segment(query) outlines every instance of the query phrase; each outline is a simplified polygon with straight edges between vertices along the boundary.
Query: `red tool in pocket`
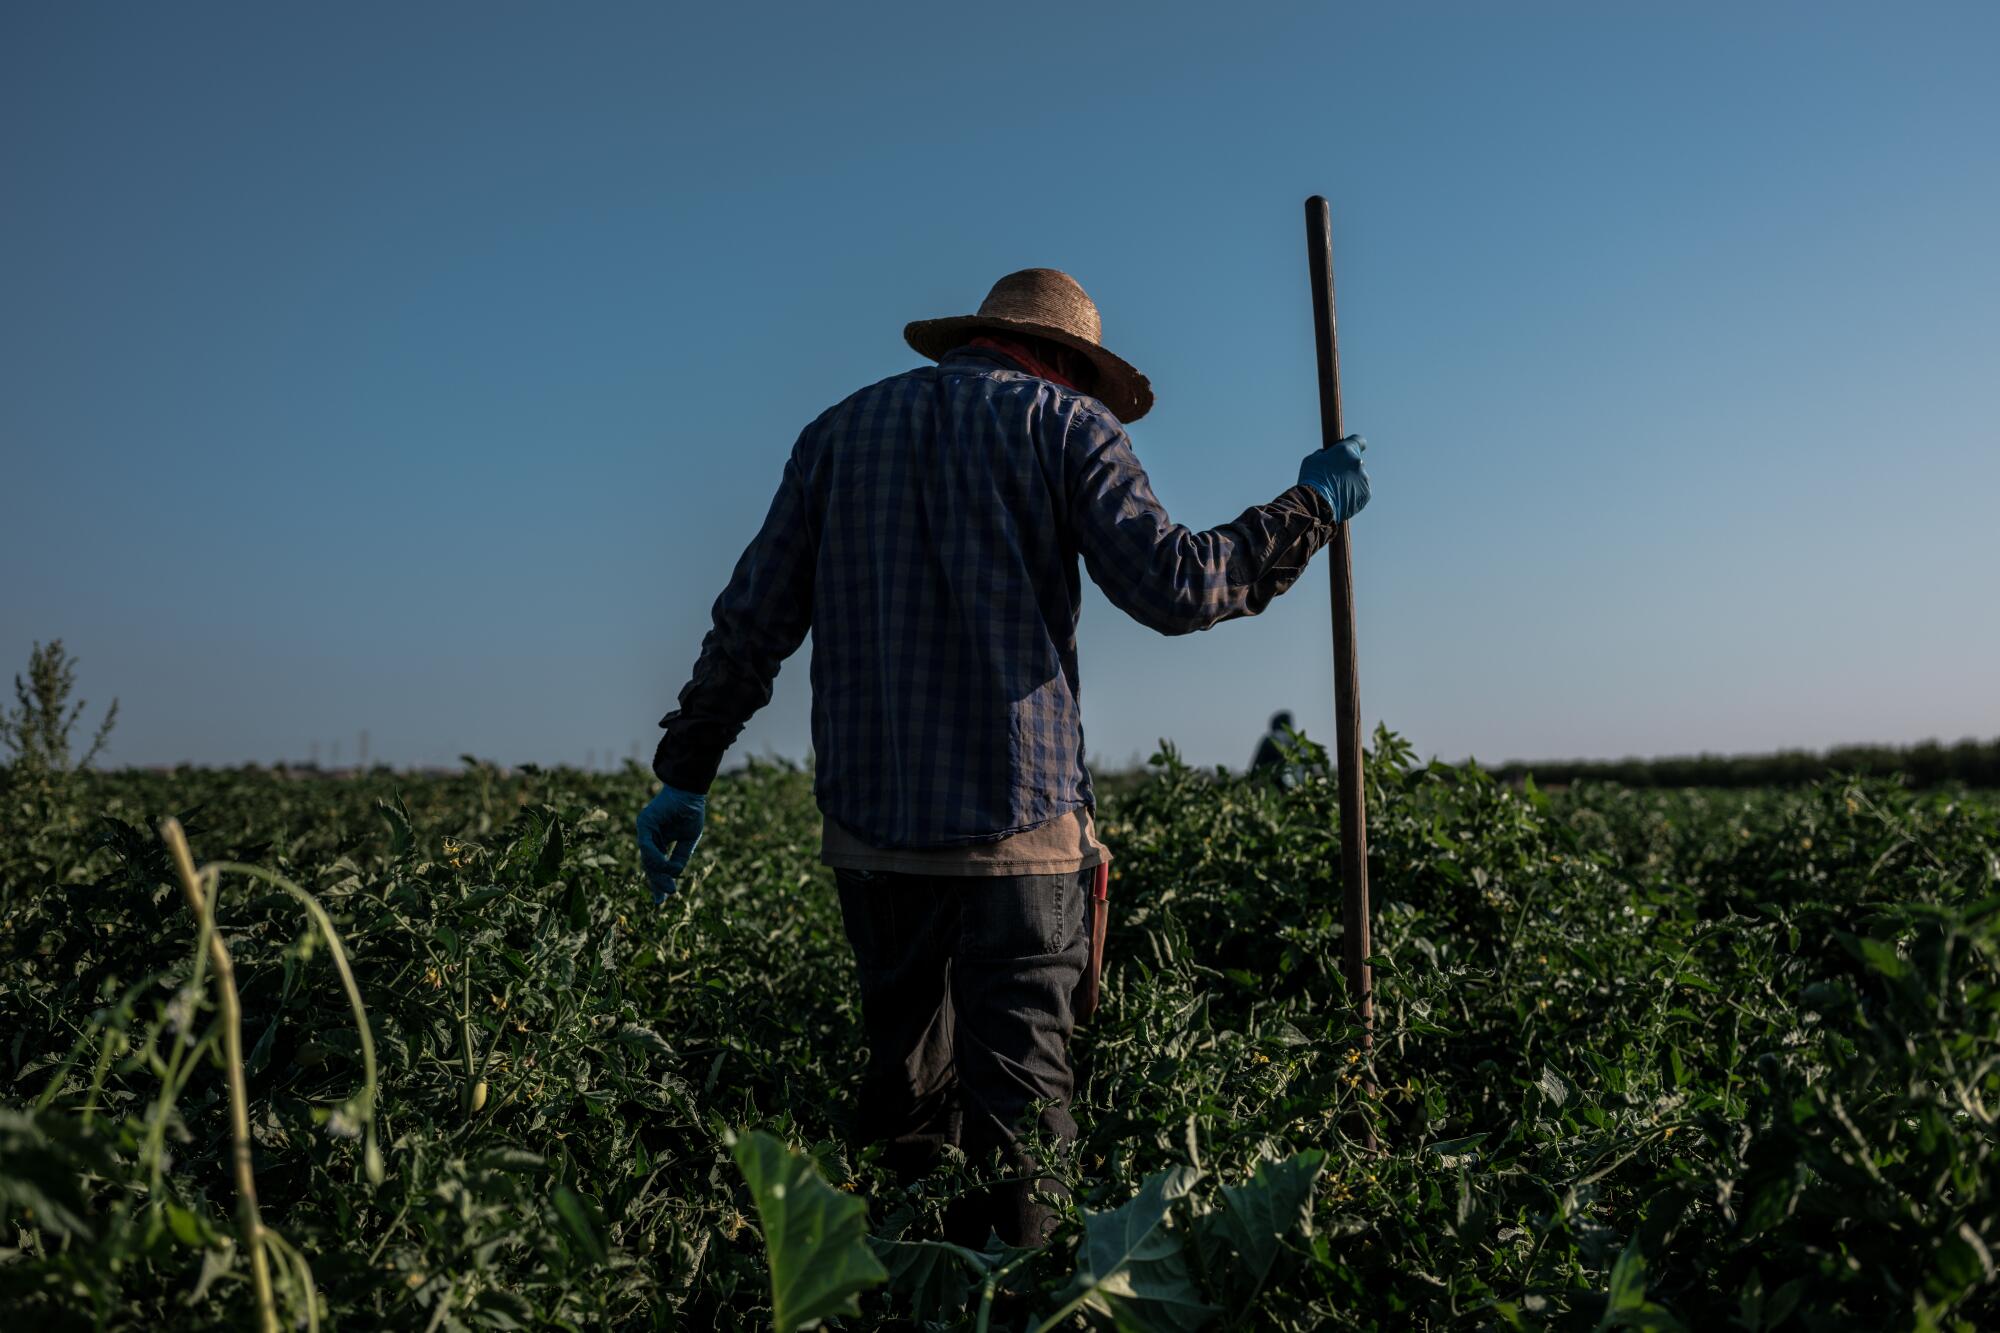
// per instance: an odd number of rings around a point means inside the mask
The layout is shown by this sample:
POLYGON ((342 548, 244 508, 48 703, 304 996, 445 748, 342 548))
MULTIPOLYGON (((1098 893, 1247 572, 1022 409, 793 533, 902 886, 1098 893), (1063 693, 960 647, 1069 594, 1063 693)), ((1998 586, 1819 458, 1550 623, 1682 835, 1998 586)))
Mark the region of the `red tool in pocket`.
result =
POLYGON ((1089 920, 1090 950, 1086 968, 1079 980, 1072 997, 1072 1011, 1076 1021, 1085 1021, 1093 1017, 1100 1003, 1100 978, 1105 946, 1108 902, 1109 861, 1097 865, 1090 895, 1086 904, 1089 920))

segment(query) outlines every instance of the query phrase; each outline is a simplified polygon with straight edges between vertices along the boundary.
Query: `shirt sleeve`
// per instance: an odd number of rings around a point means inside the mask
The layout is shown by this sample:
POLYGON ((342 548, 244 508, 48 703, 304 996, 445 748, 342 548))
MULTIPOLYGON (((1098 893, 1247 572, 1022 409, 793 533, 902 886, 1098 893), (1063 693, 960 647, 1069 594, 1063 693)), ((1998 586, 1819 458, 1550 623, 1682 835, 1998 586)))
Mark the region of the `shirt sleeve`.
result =
POLYGON ((1171 521, 1156 497, 1122 427, 1094 413, 1071 420, 1064 452, 1070 476, 1072 534, 1088 572, 1112 603, 1141 623, 1169 636, 1204 629, 1222 621, 1257 614, 1295 582, 1313 556, 1334 534, 1334 515, 1324 497, 1302 484, 1216 528, 1198 532, 1171 521))
POLYGON ((663 783, 692 793, 708 792, 723 756, 751 715, 771 700, 773 682, 783 661, 799 647, 811 625, 815 539, 796 453, 787 462, 781 483, 763 524, 738 561, 728 583, 713 605, 713 627, 705 636, 690 679, 678 696, 678 707, 660 721, 664 731, 652 765, 663 783))

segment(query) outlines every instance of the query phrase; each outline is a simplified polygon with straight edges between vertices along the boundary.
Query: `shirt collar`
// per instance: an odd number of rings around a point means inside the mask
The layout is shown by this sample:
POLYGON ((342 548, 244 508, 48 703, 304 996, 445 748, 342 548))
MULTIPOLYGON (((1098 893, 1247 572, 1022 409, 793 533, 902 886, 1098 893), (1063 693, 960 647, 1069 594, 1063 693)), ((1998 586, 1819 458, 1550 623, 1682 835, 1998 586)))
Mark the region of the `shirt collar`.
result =
POLYGON ((993 348, 971 346, 966 343, 948 351, 939 359, 939 364, 966 361, 983 361, 1026 373, 1026 369, 1013 358, 993 348))

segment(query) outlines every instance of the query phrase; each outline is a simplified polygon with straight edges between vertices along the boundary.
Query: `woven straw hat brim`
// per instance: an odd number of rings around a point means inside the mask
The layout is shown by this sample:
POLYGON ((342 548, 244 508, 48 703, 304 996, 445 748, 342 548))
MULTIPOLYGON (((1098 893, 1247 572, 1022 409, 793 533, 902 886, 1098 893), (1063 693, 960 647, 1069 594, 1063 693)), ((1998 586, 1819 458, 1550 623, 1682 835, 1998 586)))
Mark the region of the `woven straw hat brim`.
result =
POLYGON ((903 331, 910 348, 935 361, 984 332, 1017 333, 1047 339, 1078 351, 1090 360, 1097 374, 1093 394, 1123 423, 1132 423, 1143 417, 1154 406, 1154 394, 1147 377, 1129 363, 1095 343, 1055 326, 997 316, 968 315, 911 322, 903 331))

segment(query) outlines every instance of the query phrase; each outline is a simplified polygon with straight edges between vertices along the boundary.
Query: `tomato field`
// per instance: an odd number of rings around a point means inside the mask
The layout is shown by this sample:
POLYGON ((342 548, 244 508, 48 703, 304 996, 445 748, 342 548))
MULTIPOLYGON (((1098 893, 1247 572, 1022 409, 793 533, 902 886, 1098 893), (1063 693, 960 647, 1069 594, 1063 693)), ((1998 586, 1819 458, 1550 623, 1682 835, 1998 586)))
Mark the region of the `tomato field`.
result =
POLYGON ((284 1328, 910 1328, 1968 1329, 2000 1327, 1993 1247, 2000 1242, 2000 801, 1873 778, 1730 792, 1504 785, 1475 768, 1420 764, 1382 732, 1368 768, 1378 1019, 1372 1057, 1344 1015, 1333 787, 1310 745, 1296 786, 1187 768, 1169 750, 1100 812, 1115 858, 1105 1006, 1077 1036, 1079 1142, 1042 1148, 1074 1196, 1045 1251, 965 1250, 938 1242, 940 1210, 991 1165, 958 1159, 904 1189, 843 1138, 862 1057, 854 983, 806 772, 764 765, 724 778, 683 896, 656 913, 642 890, 629 828, 651 777, 472 767, 460 776, 315 778, 253 770, 15 776, 0 814, 1 1304, 23 1328, 256 1327, 260 1266, 284 1328), (241 1002, 237 1062, 191 900, 157 830, 175 815, 204 866, 241 1002), (239 1075, 264 1240, 242 1241, 231 1088, 239 1075))

